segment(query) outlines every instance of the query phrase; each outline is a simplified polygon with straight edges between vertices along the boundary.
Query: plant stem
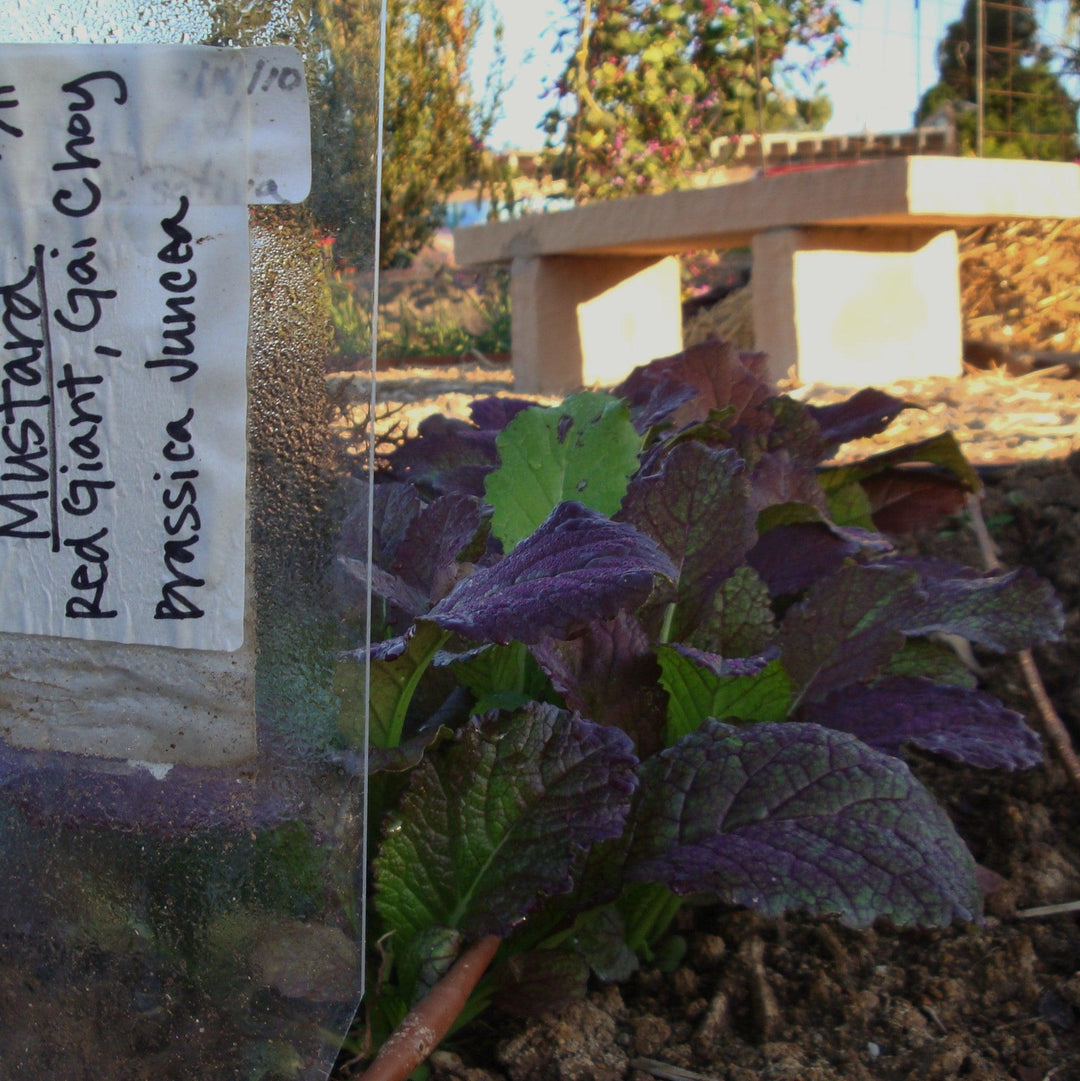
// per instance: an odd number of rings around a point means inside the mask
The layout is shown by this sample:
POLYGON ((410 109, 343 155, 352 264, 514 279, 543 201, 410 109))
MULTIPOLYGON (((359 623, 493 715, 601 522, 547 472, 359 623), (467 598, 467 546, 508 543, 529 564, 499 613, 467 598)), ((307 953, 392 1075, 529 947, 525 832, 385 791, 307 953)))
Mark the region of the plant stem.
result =
POLYGON ((389 726, 388 741, 388 748, 397 748, 400 744, 406 715, 413 696, 421 678, 438 652, 452 635, 449 631, 443 633, 426 655, 418 661, 414 669, 408 677, 396 702, 389 726))
POLYGON ((666 644, 670 641, 676 608, 676 602, 672 601, 666 605, 658 640, 659 644, 666 644))
POLYGON ((466 1005, 467 1000, 497 952, 502 938, 490 934, 472 944, 428 993, 406 1016, 382 1046, 374 1060, 361 1076, 360 1081, 403 1081, 438 1045, 466 1005))
POLYGON ((637 954, 647 959, 651 958, 653 947, 671 924, 683 905, 683 899, 660 883, 650 883, 637 887, 629 904, 620 904, 626 925, 626 943, 637 954))

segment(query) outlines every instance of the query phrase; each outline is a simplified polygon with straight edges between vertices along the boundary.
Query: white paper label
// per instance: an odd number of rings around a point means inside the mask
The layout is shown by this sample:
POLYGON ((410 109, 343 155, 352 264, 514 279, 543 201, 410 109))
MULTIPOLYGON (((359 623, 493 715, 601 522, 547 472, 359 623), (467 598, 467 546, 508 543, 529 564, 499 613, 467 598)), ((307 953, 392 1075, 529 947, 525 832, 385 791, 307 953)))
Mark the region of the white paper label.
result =
POLYGON ((246 351, 249 299, 248 202, 290 202, 306 196, 309 176, 307 101, 301 61, 292 49, 223 50, 193 46, 15 46, 0 46, 0 597, 0 631, 220 651, 236 650, 243 642, 246 524, 246 351))

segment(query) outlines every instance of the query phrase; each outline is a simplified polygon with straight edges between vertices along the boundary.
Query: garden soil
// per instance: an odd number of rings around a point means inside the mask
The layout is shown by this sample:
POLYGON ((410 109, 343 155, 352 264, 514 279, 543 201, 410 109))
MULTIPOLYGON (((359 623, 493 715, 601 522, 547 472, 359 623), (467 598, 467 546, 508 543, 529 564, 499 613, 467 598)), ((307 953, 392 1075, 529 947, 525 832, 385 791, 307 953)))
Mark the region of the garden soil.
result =
MULTIPOLYGON (((920 754, 908 757, 915 772, 947 810, 986 874, 985 922, 939 929, 897 929, 886 922, 855 932, 833 920, 796 915, 770 920, 745 910, 711 904, 683 909, 670 964, 644 966, 623 984, 593 984, 587 997, 539 1017, 521 1018, 490 1010, 431 1058, 433 1081, 699 1081, 953 1081, 1080 1081, 1080 912, 1037 910, 1080 901, 1080 794, 1051 753, 1042 767, 1018 773, 961 768, 920 754)), ((952 429, 983 478, 982 514, 1005 566, 1029 565, 1055 585, 1067 615, 1065 639, 1035 650, 1035 661, 1054 704, 1080 746, 1080 381, 1069 363, 1044 371, 1000 359, 1014 357, 1017 338, 999 332, 1017 318, 1014 291, 995 286, 979 265, 980 328, 996 330, 1003 352, 984 353, 963 378, 919 380, 882 387, 913 403, 885 434, 851 452, 858 455, 952 429)), ((388 372, 379 389, 383 416, 410 428, 430 410, 463 416, 472 395, 510 391, 509 372, 476 363, 454 370, 388 372)), ((1041 731, 1042 722, 1016 657, 975 654, 984 685, 1041 731)), ((968 520, 956 518, 902 543, 919 552, 984 566, 968 520)), ((1030 351, 1077 348, 1053 322, 1041 337, 1027 319, 1023 347, 1030 351)), ((1016 248, 1031 230, 999 236, 995 250, 1022 269, 1046 252, 1016 248)), ((846 395, 843 388, 790 388, 803 400, 823 403, 846 395)), ((361 1065, 342 1061, 335 1078, 359 1077, 361 1065)), ((1067 288, 1043 260, 1050 291, 1067 288)), ((968 242, 968 248, 994 249, 985 232, 968 242)))

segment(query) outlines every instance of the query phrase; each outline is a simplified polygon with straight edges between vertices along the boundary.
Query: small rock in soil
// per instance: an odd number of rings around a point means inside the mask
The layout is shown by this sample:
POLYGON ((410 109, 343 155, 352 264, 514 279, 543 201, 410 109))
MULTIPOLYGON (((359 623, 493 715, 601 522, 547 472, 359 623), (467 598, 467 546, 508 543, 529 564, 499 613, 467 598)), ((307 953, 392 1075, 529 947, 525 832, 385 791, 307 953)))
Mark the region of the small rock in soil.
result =
POLYGON ((663 1018, 650 1014, 637 1017, 633 1022, 633 1050, 636 1055, 643 1056, 653 1056, 670 1041, 672 1033, 671 1025, 663 1018))

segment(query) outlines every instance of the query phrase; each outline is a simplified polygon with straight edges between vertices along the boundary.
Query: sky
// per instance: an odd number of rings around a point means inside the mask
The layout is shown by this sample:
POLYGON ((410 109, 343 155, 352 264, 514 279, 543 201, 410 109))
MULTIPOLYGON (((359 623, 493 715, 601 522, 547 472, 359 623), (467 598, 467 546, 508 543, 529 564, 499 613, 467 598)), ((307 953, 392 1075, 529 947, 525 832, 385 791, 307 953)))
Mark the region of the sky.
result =
MULTIPOLYGON (((948 24, 960 16, 964 0, 882 0, 842 0, 841 10, 848 27, 849 50, 845 59, 830 66, 824 76, 825 91, 833 102, 833 116, 826 130, 836 133, 851 133, 867 130, 882 132, 908 129, 920 94, 936 82, 936 48, 948 24)), ((540 97, 542 87, 558 74, 560 65, 551 57, 556 38, 551 30, 564 7, 560 0, 487 0, 504 23, 507 70, 514 81, 504 100, 504 114, 492 136, 492 145, 498 148, 536 149, 543 144, 543 134, 536 129, 548 106, 540 97)), ((483 42, 477 49, 481 69, 489 45, 483 42)))
MULTIPOLYGON (((936 81, 935 50, 948 24, 960 16, 964 0, 840 0, 849 43, 848 55, 825 70, 824 87, 833 104, 833 115, 826 130, 837 133, 901 131, 911 126, 913 110, 921 93, 936 81)), ((507 72, 513 79, 503 101, 503 113, 490 141, 495 148, 538 149, 544 142, 539 125, 551 101, 542 99, 543 88, 557 76, 561 66, 552 54, 556 43, 555 27, 566 22, 564 0, 483 0, 504 24, 507 72)), ((0 3, 0 40, 14 33, 8 25, 45 25, 48 12, 65 7, 85 11, 88 23, 100 12, 144 8, 138 0, 70 0, 60 5, 51 0, 5 0, 0 3)), ((474 57, 474 83, 479 87, 491 56, 490 19, 486 20, 474 57)), ((1053 23, 1053 12, 1065 10, 1062 0, 1035 0, 1041 22, 1053 23)), ((174 10, 183 4, 156 0, 156 4, 174 10)))

